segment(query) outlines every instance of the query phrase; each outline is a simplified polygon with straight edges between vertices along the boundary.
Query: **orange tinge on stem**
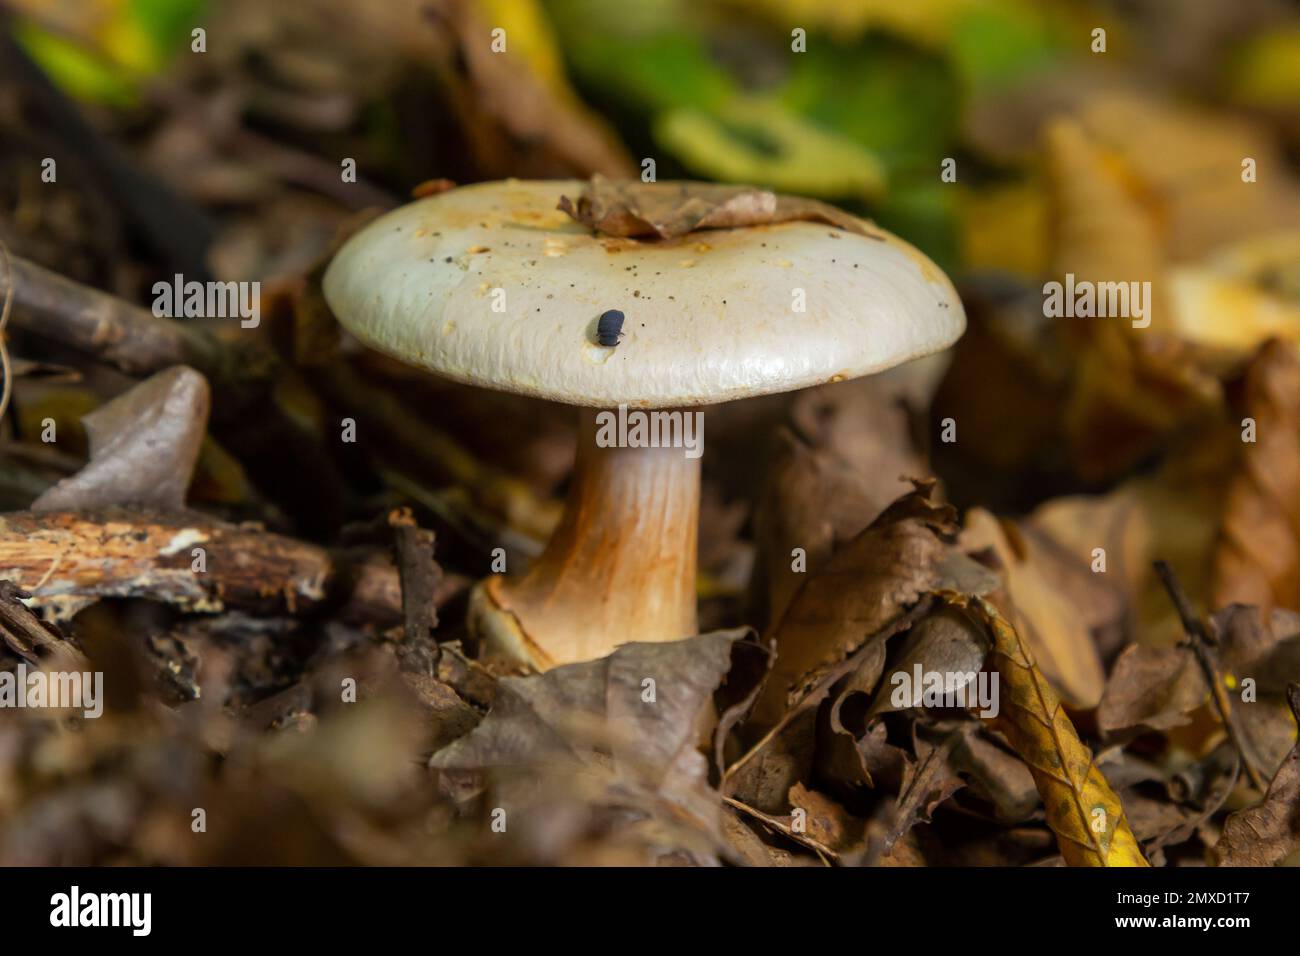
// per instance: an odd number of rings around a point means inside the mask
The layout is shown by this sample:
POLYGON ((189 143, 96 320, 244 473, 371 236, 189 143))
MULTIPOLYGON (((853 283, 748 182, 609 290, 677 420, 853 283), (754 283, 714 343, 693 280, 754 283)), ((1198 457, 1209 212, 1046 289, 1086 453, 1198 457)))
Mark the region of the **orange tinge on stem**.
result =
POLYGON ((605 656, 621 643, 674 641, 696 634, 696 562, 700 459, 687 457, 683 448, 599 447, 595 409, 583 409, 574 477, 563 516, 544 552, 521 578, 489 577, 476 591, 471 612, 477 630, 491 651, 526 662, 538 669, 605 656))

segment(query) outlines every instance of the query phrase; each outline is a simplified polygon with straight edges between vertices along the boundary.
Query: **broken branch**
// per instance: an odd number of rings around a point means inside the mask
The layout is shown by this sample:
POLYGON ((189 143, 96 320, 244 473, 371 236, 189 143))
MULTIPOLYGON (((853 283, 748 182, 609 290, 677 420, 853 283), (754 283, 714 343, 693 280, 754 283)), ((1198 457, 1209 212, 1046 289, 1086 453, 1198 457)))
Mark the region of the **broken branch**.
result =
MULTIPOLYGON (((0 576, 31 592, 30 607, 48 610, 55 619, 66 619, 100 598, 129 597, 161 601, 187 611, 216 613, 232 607, 257 612, 303 615, 325 606, 338 607, 343 615, 392 626, 403 618, 398 571, 390 561, 370 555, 354 560, 311 544, 252 527, 229 525, 195 513, 165 514, 109 508, 103 511, 16 512, 0 515, 0 576)), ((435 604, 456 588, 454 582, 434 597, 435 604)))
POLYGON ((1232 711, 1212 649, 1218 643, 1195 611, 1170 565, 1162 560, 1156 560, 1154 567, 1173 603, 1188 638, 1188 642, 1199 664, 1229 739, 1239 755, 1253 786, 1262 793, 1268 788, 1247 749, 1243 744, 1232 715, 1232 711))

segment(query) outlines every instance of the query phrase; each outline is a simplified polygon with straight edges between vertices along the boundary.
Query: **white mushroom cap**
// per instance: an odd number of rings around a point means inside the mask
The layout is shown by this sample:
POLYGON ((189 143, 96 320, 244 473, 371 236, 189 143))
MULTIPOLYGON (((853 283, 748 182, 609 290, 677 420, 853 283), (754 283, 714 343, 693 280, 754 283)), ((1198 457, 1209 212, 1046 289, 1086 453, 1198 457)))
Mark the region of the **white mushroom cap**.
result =
POLYGON ((915 248, 866 222, 866 236, 811 221, 700 231, 675 239, 645 241, 596 235, 556 208, 561 196, 578 197, 582 181, 507 181, 464 187, 411 203, 374 221, 348 241, 330 264, 322 287, 338 319, 365 344, 454 380, 576 405, 661 407, 710 404, 867 375, 945 348, 960 336, 966 324, 959 298, 941 270, 915 248), (624 313, 623 338, 615 348, 596 345, 595 328, 600 315, 611 308, 624 313))

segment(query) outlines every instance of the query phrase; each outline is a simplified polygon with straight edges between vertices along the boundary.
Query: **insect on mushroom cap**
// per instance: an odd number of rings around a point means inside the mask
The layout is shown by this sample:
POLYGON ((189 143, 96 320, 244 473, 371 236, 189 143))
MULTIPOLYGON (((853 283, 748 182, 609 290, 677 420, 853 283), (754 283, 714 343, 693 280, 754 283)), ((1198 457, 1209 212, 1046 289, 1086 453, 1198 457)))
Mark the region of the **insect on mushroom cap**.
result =
POLYGON ((600 315, 597 326, 597 341, 599 345, 606 347, 616 347, 620 340, 625 317, 622 311, 610 309, 600 315))
POLYGON ((562 196, 578 196, 582 182, 508 180, 458 188, 408 204, 377 219, 348 240, 325 272, 323 292, 340 322, 365 344, 454 380, 576 405, 607 407, 621 403, 650 407, 712 404, 870 374, 942 349, 960 337, 966 323, 959 299, 943 272, 914 247, 864 221, 862 234, 819 222, 800 221, 739 228, 702 230, 662 241, 597 235, 556 208, 562 196), (592 317, 609 311, 609 303, 635 301, 636 337, 614 350, 592 336, 592 317))

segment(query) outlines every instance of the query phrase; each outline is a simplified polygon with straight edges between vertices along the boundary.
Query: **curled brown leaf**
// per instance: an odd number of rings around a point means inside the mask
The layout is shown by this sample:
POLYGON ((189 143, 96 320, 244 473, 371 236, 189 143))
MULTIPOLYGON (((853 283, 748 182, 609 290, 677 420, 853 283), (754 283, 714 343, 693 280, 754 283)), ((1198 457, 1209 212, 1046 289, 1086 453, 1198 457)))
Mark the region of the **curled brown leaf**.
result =
POLYGON ((1300 611, 1300 362, 1293 344, 1271 339, 1257 352, 1246 373, 1243 432, 1254 440, 1243 441, 1237 474, 1229 485, 1214 557, 1214 607, 1235 602, 1258 605, 1266 614, 1273 605, 1300 611))
MULTIPOLYGON (((1223 833, 1214 851, 1219 866, 1273 866, 1285 859, 1295 849, 1300 837, 1300 742, 1292 750, 1275 775, 1262 802, 1246 809, 1235 812, 1225 822, 1223 833)), ((1300 723, 1300 685, 1292 684, 1288 691, 1288 702, 1295 720, 1300 723)))
POLYGON ((595 174, 577 198, 562 197, 559 207, 576 221, 604 235, 625 238, 671 239, 698 230, 746 227, 794 221, 818 222, 863 235, 870 235, 862 221, 826 203, 805 198, 784 196, 754 187, 675 181, 648 183, 637 181, 612 181, 595 174))

